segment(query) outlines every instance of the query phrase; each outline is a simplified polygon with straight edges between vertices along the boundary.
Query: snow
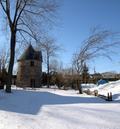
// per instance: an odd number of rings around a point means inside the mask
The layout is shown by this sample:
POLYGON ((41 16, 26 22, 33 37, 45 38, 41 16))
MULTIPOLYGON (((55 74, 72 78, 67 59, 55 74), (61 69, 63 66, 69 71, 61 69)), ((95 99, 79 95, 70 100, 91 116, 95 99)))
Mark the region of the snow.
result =
POLYGON ((89 84, 81 84, 82 88, 85 90, 93 88, 94 88, 98 85, 91 83, 87 83, 89 84))
POLYGON ((115 99, 120 99, 120 80, 111 82, 101 85, 100 85, 91 89, 89 89, 93 91, 94 90, 98 90, 99 94, 102 94, 107 95, 108 92, 112 92, 114 100, 115 99))
POLYGON ((119 89, 120 85, 120 81, 115 82, 107 84, 98 88, 99 92, 104 93, 108 90, 113 90, 114 100, 115 101, 109 102, 104 100, 100 98, 92 96, 89 96, 85 94, 79 95, 77 91, 72 90, 68 90, 64 91, 65 90, 51 89, 43 88, 36 90, 26 89, 15 89, 15 87, 12 91, 12 94, 6 94, 2 89, 0 92, 0 129, 120 129, 120 91, 119 89))

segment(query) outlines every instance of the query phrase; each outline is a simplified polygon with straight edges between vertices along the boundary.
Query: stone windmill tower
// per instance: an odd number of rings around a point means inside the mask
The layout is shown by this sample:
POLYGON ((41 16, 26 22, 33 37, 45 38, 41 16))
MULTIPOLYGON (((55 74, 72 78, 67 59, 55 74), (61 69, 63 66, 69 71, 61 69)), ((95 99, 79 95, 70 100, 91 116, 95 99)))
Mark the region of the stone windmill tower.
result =
POLYGON ((31 44, 28 47, 21 56, 18 61, 18 65, 17 80, 16 85, 20 87, 40 87, 41 85, 42 69, 42 55, 41 51, 35 51, 31 44))

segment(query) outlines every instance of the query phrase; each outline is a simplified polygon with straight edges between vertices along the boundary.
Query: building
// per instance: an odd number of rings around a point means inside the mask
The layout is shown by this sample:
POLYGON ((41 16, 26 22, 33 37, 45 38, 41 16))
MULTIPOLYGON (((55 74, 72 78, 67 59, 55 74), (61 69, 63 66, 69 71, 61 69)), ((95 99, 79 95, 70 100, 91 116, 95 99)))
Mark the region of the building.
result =
POLYGON ((35 51, 31 44, 28 47, 21 56, 18 61, 18 67, 17 78, 16 85, 20 87, 39 87, 41 86, 42 70, 42 55, 41 51, 35 51))
POLYGON ((115 72, 106 72, 102 73, 103 80, 104 79, 111 81, 119 80, 120 78, 120 74, 119 74, 115 72))

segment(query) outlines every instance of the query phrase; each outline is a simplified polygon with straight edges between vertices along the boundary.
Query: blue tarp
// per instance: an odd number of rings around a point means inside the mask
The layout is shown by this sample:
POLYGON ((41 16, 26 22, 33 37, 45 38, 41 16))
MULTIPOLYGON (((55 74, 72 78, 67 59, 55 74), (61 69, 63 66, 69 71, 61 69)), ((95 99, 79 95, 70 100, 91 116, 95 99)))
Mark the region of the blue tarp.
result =
POLYGON ((101 79, 96 83, 99 85, 103 84, 108 83, 108 80, 101 79))

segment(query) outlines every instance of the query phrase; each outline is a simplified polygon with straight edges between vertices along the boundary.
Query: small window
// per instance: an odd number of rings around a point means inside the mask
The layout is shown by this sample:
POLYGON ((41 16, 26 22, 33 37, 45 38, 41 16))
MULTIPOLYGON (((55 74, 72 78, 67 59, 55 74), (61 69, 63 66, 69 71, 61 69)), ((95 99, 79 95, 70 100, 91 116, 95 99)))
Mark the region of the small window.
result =
POLYGON ((30 63, 30 67, 31 65, 33 68, 34 64, 34 61, 31 61, 30 63))

